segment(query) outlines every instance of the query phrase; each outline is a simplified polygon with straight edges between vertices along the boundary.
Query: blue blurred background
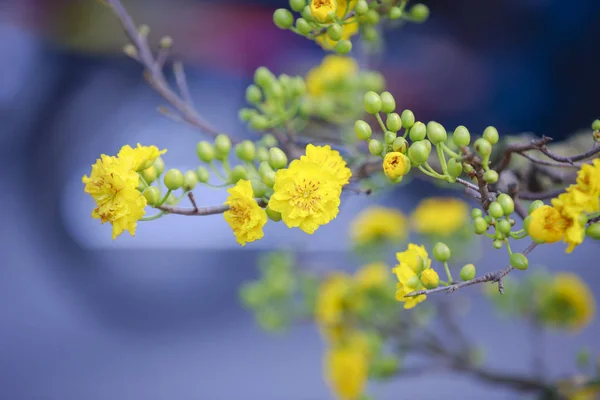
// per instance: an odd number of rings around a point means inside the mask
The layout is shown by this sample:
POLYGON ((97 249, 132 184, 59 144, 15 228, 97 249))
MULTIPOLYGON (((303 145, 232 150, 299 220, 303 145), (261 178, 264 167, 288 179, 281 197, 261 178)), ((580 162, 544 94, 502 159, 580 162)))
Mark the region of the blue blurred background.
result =
MULTIPOLYGON (((236 293, 241 283, 256 276, 255 259, 262 250, 286 247, 300 249, 305 257, 336 268, 356 269, 358 263, 348 252, 348 224, 354 214, 375 200, 410 211, 419 199, 438 190, 418 182, 383 199, 346 196, 339 218, 310 237, 274 224, 266 229, 265 239, 240 250, 221 216, 190 219, 174 216, 139 226, 135 239, 126 235, 110 241, 110 228, 90 218, 92 202, 82 191, 81 177, 101 153, 115 154, 123 144, 140 142, 168 148, 166 166, 186 169, 198 165, 192 148, 203 136, 193 129, 165 119, 155 111, 161 100, 144 82, 140 67, 120 53, 125 40, 117 20, 95 1, 1 0, 0 5, 0 155, 2 249, 0 256, 0 393, 1 399, 327 399, 331 397, 321 377, 322 344, 314 327, 301 327, 275 339, 262 332, 239 304, 236 293)), ((491 124, 508 134, 531 131, 561 139, 600 116, 600 70, 600 2, 547 0, 447 1, 427 1, 433 14, 429 22, 386 33, 389 47, 378 64, 401 108, 411 108, 421 120, 434 119, 451 126, 464 124, 476 132, 491 124)), ((324 55, 316 45, 272 26, 270 13, 286 1, 250 1, 124 0, 136 22, 150 24, 155 42, 165 33, 175 38, 175 55, 185 62, 193 96, 201 114, 222 130, 238 137, 254 137, 237 118, 245 89, 256 67, 264 64, 278 73, 303 74, 324 55)), ((470 336, 485 346, 489 366, 527 372, 532 337, 523 323, 495 318, 487 301, 475 301, 461 319, 470 336)), ((433 400, 454 392, 464 399, 516 399, 517 394, 462 378, 438 373, 372 387, 377 399, 413 398, 433 400)), ((600 325, 596 322, 577 335, 549 334, 542 338, 550 373, 557 377, 575 371, 574 353, 584 344, 597 350, 600 325)), ((575 270, 600 294, 600 271, 596 268, 599 245, 588 242, 567 258, 560 245, 536 252, 532 260, 554 270, 575 270)), ((196 197, 204 206, 223 202, 223 192, 201 191, 196 197)), ((496 259, 477 265, 481 272, 500 268, 507 260, 496 259)), ((464 290, 466 296, 481 299, 478 289, 464 290)))

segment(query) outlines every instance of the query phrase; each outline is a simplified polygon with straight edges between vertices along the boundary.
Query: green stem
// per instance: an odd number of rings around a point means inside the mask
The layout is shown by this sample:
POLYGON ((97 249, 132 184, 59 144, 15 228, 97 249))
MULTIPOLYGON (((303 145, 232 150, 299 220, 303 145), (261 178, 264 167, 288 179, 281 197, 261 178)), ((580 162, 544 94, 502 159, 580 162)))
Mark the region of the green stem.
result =
POLYGON ((227 183, 219 185, 214 185, 207 182, 200 183, 214 189, 219 189, 227 187, 229 187, 232 185, 229 183, 227 183))
POLYGON ((445 180, 448 176, 449 175, 442 175, 436 172, 428 163, 429 162, 425 162, 424 165, 431 173, 435 174, 435 177, 439 179, 445 180))
POLYGON ((444 262, 444 268, 448 278, 448 282, 454 282, 447 262, 444 262))
POLYGON ((170 188, 165 195, 158 204, 153 207, 158 207, 163 205, 168 198, 172 191, 170 188))
POLYGON ((387 130, 387 129, 379 113, 376 113, 375 115, 377 120, 379 123, 382 129, 382 131, 385 135, 385 133, 387 130))
POLYGON ((425 174, 429 176, 434 178, 439 179, 438 174, 435 174, 435 175, 427 170, 421 165, 417 167, 419 168, 418 169, 425 174))
POLYGON ((228 159, 224 159, 222 162, 222 163, 227 174, 228 175, 230 174, 231 170, 230 165, 228 159))
POLYGON ((165 213, 166 212, 162 211, 157 214, 149 217, 145 217, 138 220, 143 222, 148 221, 150 221, 158 219, 164 215, 165 213))
POLYGON ((527 232, 523 229, 521 229, 521 230, 509 233, 510 237, 517 240, 522 239, 528 236, 527 232))
POLYGON ((449 155, 454 158, 456 158, 458 159, 462 157, 457 153, 450 149, 447 144, 442 142, 441 144, 443 148, 444 151, 449 155))
POLYGON ((208 163, 210 169, 215 173, 215 175, 225 182, 227 182, 227 178, 221 173, 211 161, 209 164, 208 163))
POLYGON ((484 156, 482 161, 482 165, 485 171, 488 171, 489 169, 489 164, 490 154, 487 154, 489 155, 484 156))
POLYGON ((491 239, 495 239, 494 240, 496 239, 494 235, 490 234, 491 233, 484 232, 483 235, 491 239))
POLYGON ((509 241, 510 240, 506 239, 504 241, 506 246, 507 252, 508 250, 509 255, 512 255, 512 250, 510 246, 509 241))
POLYGON ((444 176, 448 176, 448 169, 442 145, 438 143, 438 144, 435 145, 437 154, 440 161, 441 166, 444 176))
POLYGON ((139 178, 140 180, 143 184, 145 188, 149 187, 149 184, 148 184, 140 173, 138 173, 139 178))

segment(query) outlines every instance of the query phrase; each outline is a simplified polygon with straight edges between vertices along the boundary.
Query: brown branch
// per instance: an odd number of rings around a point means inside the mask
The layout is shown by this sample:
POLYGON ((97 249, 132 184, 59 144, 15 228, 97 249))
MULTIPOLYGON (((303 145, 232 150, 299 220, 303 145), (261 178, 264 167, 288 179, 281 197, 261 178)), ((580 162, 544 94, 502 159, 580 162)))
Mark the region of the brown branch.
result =
POLYGON ((541 138, 532 140, 528 143, 515 143, 511 144, 505 149, 503 158, 499 165, 494 167, 498 174, 499 174, 509 165, 512 158, 512 154, 540 148, 540 146, 546 145, 554 139, 544 136, 541 138))
MULTIPOLYGON (((187 208, 165 205, 157 207, 157 208, 169 214, 174 214, 188 216, 203 216, 210 215, 221 214, 229 210, 229 205, 223 205, 203 207, 199 208, 196 206, 193 208, 187 208)), ((263 208, 267 206, 267 202, 262 199, 257 199, 259 206, 263 208)))
POLYGON ((535 193, 537 192, 526 192, 528 191, 519 192, 519 197, 524 200, 541 200, 554 198, 556 197, 565 191, 565 188, 561 188, 552 190, 548 191, 542 192, 535 193))
POLYGON ((474 171, 469 174, 470 178, 476 177, 478 182, 477 189, 480 196, 480 200, 482 207, 486 212, 493 199, 489 190, 488 185, 484 178, 484 168, 481 160, 466 147, 460 148, 463 153, 463 161, 473 167, 474 171))
POLYGON ((539 159, 532 156, 524 152, 518 152, 519 155, 527 159, 536 164, 554 167, 571 168, 580 168, 582 164, 571 163, 567 163, 567 164, 559 162, 539 159))
POLYGON ((547 156, 556 161, 570 164, 574 164, 574 162, 586 159, 591 157, 600 152, 600 145, 596 142, 588 152, 578 155, 567 157, 561 156, 554 153, 549 150, 546 145, 541 146, 539 150, 547 156))
POLYGON ((189 192, 188 195, 188 197, 191 203, 192 203, 193 209, 196 213, 198 211, 198 207, 196 202, 195 199, 193 192, 189 192))

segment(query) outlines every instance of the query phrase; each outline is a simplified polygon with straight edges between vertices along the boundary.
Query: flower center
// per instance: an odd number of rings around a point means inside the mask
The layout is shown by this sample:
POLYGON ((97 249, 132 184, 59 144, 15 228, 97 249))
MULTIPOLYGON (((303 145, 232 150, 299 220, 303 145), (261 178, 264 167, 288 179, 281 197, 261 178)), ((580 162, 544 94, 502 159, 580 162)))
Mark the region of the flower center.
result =
POLYGON ((318 191, 320 186, 320 182, 303 179, 300 183, 295 184, 294 188, 295 194, 291 197, 294 199, 296 207, 307 211, 316 209, 321 198, 322 197, 318 195, 318 191))

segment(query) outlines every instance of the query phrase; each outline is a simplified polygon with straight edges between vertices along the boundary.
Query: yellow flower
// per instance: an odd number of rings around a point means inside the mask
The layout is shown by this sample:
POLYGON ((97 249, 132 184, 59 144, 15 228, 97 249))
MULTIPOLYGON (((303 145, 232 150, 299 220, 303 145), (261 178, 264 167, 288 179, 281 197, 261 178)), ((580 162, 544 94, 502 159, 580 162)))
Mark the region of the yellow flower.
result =
POLYGON ((544 205, 531 212, 531 221, 528 228, 528 232, 531 237, 536 240, 541 240, 547 243, 554 243, 560 241, 563 237, 566 226, 566 222, 562 217, 558 210, 548 205, 544 205))
POLYGON ((570 187, 567 191, 572 190, 578 190, 582 193, 587 196, 587 200, 583 205, 584 211, 591 213, 594 212, 599 211, 600 207, 600 159, 595 159, 592 165, 588 164, 584 164, 578 173, 576 185, 570 187))
POLYGON ((412 225, 416 231, 422 234, 447 236, 455 232, 467 224, 469 216, 469 206, 463 201, 455 198, 433 197, 421 201, 411 216, 412 225))
POLYGON ((350 232, 352 240, 358 245, 364 245, 372 242, 381 240, 400 241, 406 238, 408 231, 408 226, 406 218, 401 212, 395 209, 376 206, 372 206, 363 211, 352 221, 350 232))
POLYGON ((396 275, 399 281, 396 286, 396 291, 395 295, 397 301, 404 302, 404 309, 411 309, 426 299, 426 295, 422 295, 410 297, 405 297, 405 295, 419 289, 420 285, 420 281, 417 275, 409 265, 401 263, 394 268, 393 271, 396 275))
POLYGON ((346 167, 346 163, 337 150, 332 150, 329 145, 323 146, 315 146, 309 143, 306 148, 306 155, 301 156, 300 160, 313 162, 317 164, 336 178, 337 183, 341 186, 348 184, 349 180, 352 175, 350 169, 346 167))
POLYGON ((131 169, 132 161, 129 157, 119 158, 103 154, 92 167, 91 177, 85 176, 81 179, 85 186, 84 191, 92 196, 96 202, 97 206, 92 213, 92 217, 100 219, 102 223, 108 222, 112 223, 112 237, 114 241, 125 229, 133 236, 136 229, 137 221, 145 215, 146 200, 137 188, 139 181, 139 175, 131 169))
POLYGON ((323 22, 328 21, 337 10, 337 4, 336 0, 312 0, 310 6, 311 15, 318 21, 323 22))
POLYGON ((306 84, 308 93, 314 97, 322 96, 328 91, 337 87, 344 83, 352 80, 358 73, 358 65, 353 58, 335 55, 328 55, 323 60, 320 65, 310 70, 306 77, 306 84))
POLYGON ((128 145, 123 146, 119 152, 117 157, 131 160, 131 167, 134 171, 139 172, 153 165, 154 161, 162 154, 166 153, 167 150, 160 150, 155 146, 142 146, 139 142, 136 149, 128 145))
POLYGON ((228 190, 229 196, 224 204, 229 205, 229 210, 224 213, 224 217, 232 229, 238 243, 243 246, 247 243, 261 239, 264 235, 263 228, 267 221, 266 213, 258 204, 253 195, 252 187, 250 182, 246 180, 239 180, 236 185, 228 190))
POLYGON ((375 263, 367 264, 357 271, 354 276, 354 280, 358 288, 362 290, 367 290, 384 286, 388 282, 389 276, 389 267, 382 262, 377 262, 375 263))
POLYGON ((345 299, 351 288, 351 281, 348 275, 341 273, 335 273, 326 279, 319 288, 319 292, 317 297, 317 301, 315 315, 318 323, 325 326, 332 326, 341 323, 344 311, 345 299))
POLYGON ((410 161, 408 157, 403 154, 399 152, 390 152, 385 155, 383 163, 383 169, 386 176, 391 180, 395 180, 403 176, 409 172, 410 168, 410 161))
POLYGON ((557 197, 559 198, 552 199, 552 205, 560 213, 565 225, 564 242, 569 245, 565 252, 571 253, 575 247, 583 242, 585 235, 585 221, 582 221, 583 207, 589 197, 578 190, 571 190, 561 194, 557 197))
POLYGON ((353 343, 356 341, 350 340, 347 344, 333 347, 327 351, 325 359, 325 375, 333 391, 339 399, 346 400, 355 400, 360 397, 364 391, 367 381, 368 376, 369 356, 368 351, 362 343, 353 343))
POLYGON ((336 15, 337 13, 338 18, 343 18, 347 15, 346 14, 354 10, 355 7, 358 0, 338 0, 337 3, 338 5, 336 15))
POLYGON ((440 281, 438 273, 433 269, 432 268, 428 268, 424 270, 423 271, 420 277, 421 281, 426 288, 430 289, 434 288, 438 286, 440 281))
POLYGON ((339 211, 341 188, 336 177, 315 163, 304 160, 293 160, 287 169, 281 169, 276 172, 274 188, 274 193, 269 201, 269 209, 280 213, 285 224, 289 227, 298 227, 306 233, 312 234, 322 225, 326 224, 335 218, 339 211))
POLYGON ((542 301, 542 320, 552 326, 569 328, 575 330, 581 329, 589 324, 593 319, 595 312, 595 301, 593 295, 587 285, 577 275, 569 273, 561 273, 554 276, 549 288, 543 292, 546 294, 542 301))
POLYGON ((406 251, 397 253, 396 256, 399 263, 405 265, 409 266, 415 274, 419 273, 424 269, 429 268, 431 264, 431 260, 429 259, 428 254, 424 246, 420 246, 410 243, 406 251))

